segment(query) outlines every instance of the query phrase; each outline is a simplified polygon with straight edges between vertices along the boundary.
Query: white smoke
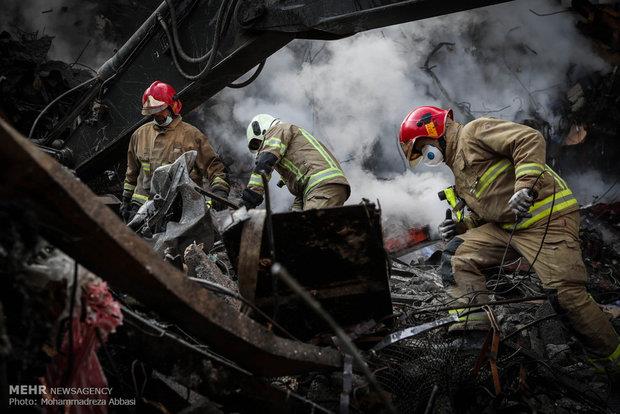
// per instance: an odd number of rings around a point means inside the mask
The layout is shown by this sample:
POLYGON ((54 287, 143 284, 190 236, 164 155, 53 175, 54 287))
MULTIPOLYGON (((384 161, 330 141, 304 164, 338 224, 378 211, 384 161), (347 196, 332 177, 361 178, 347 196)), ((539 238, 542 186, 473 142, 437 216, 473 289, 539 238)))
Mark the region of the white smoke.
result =
MULTIPOLYGON (((558 10, 560 6, 555 0, 525 0, 411 23, 368 32, 338 41, 296 41, 270 57, 261 76, 249 87, 239 90, 226 89, 219 94, 204 128, 236 158, 246 173, 252 168, 252 160, 246 149, 245 126, 256 113, 268 113, 304 127, 325 143, 339 159, 352 186, 352 196, 347 203, 358 203, 362 197, 379 201, 388 219, 404 222, 408 225, 431 223, 433 229, 444 217, 445 205, 437 199, 436 193, 454 180, 447 168, 421 172, 407 172, 396 142, 400 122, 412 107, 426 104, 444 106, 448 104, 428 74, 421 69, 432 49, 441 42, 455 43, 450 47, 444 47, 433 56, 430 65, 455 102, 466 102, 474 116, 490 115, 517 121, 536 113, 554 124, 558 116, 555 103, 577 77, 606 68, 605 64, 592 50, 588 40, 575 29, 575 15, 564 13, 546 17, 535 16, 529 9, 544 12, 558 10)), ((275 190, 278 210, 285 210, 290 199, 285 189, 275 190)))
POLYGON ((576 171, 564 177, 567 183, 577 198, 581 205, 586 205, 591 203, 600 202, 609 203, 619 200, 620 186, 616 180, 606 178, 599 171, 576 171))

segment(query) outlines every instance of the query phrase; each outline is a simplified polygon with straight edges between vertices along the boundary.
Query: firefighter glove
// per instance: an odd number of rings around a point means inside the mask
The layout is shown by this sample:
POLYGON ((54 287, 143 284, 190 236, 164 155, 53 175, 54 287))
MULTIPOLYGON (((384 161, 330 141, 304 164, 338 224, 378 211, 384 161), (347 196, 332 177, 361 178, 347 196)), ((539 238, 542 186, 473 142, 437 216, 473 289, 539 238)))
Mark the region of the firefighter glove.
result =
POLYGON ((243 190, 241 197, 241 204, 248 209, 252 209, 256 207, 263 202, 263 196, 260 194, 247 188, 243 190))
POLYGON ((521 189, 514 194, 510 199, 508 203, 512 211, 519 217, 523 217, 528 218, 532 216, 528 212, 534 200, 534 196, 531 190, 527 189, 521 189))
POLYGON ((453 238, 457 235, 457 229, 456 222, 452 218, 451 211, 447 209, 446 214, 446 219, 440 224, 438 228, 439 234, 442 240, 446 242, 450 241, 453 238))
POLYGON ((132 208, 131 203, 131 196, 123 196, 121 205, 119 210, 121 218, 123 219, 126 224, 129 221, 131 213, 132 208))

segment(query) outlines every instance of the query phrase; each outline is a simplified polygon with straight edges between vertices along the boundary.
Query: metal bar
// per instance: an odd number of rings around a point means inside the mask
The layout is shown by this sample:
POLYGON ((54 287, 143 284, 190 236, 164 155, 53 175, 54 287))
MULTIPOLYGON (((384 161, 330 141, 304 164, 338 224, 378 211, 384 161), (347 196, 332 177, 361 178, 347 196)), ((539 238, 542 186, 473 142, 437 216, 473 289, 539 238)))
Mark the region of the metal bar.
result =
POLYGON ((196 287, 185 275, 158 257, 149 245, 128 229, 110 209, 98 201, 95 195, 63 166, 39 150, 0 118, 0 197, 32 206, 37 217, 47 217, 50 222, 44 227, 60 229, 70 237, 64 237, 58 232, 46 232, 46 238, 91 271, 105 279, 115 288, 132 296, 168 320, 186 329, 217 352, 231 359, 247 370, 259 374, 273 376, 342 367, 340 353, 330 348, 322 348, 277 337, 264 327, 233 309, 215 295, 196 287))
MULTIPOLYGON (((457 0, 418 0, 398 1, 385 0, 371 2, 357 10, 344 2, 337 2, 315 1, 291 7, 292 1, 284 1, 269 7, 261 17, 254 17, 252 29, 290 33, 296 33, 296 38, 319 39, 336 39, 348 36, 364 31, 453 13, 507 2, 513 0, 471 0, 467 1, 457 0)), ((251 12, 245 15, 252 16, 251 12)))
POLYGON ((234 209, 238 209, 241 207, 240 206, 234 203, 223 197, 221 197, 209 191, 203 189, 197 186, 194 186, 194 190, 198 192, 203 195, 207 196, 234 209))

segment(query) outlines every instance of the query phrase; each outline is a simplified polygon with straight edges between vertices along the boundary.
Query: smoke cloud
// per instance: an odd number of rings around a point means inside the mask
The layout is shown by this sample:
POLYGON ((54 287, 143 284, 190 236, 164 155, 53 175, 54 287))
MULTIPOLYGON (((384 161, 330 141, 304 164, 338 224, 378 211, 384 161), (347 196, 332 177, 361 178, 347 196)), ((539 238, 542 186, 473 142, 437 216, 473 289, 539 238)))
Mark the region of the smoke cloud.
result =
MULTIPOLYGON (((396 139, 401 120, 413 106, 424 105, 450 106, 449 102, 423 67, 431 51, 441 42, 453 43, 434 54, 429 65, 457 105, 455 116, 464 123, 467 110, 474 116, 493 116, 516 121, 537 115, 552 123, 552 135, 558 135, 559 108, 557 103, 575 79, 595 71, 606 70, 607 66, 593 51, 589 42, 575 27, 575 16, 566 13, 545 17, 536 16, 529 9, 544 12, 559 10, 560 5, 555 1, 524 0, 372 31, 337 41, 297 41, 270 57, 262 74, 252 85, 241 90, 223 90, 216 98, 215 104, 206 111, 204 128, 237 161, 236 172, 246 174, 252 168, 252 159, 246 149, 245 126, 256 113, 268 113, 304 127, 325 143, 339 159, 352 186, 352 196, 347 203, 358 203, 362 198, 379 199, 387 220, 407 226, 430 223, 433 228, 443 219, 446 205, 438 200, 436 193, 454 181, 447 167, 409 172, 399 151, 396 139)), ((285 190, 274 189, 278 209, 286 210, 291 199, 285 190)))

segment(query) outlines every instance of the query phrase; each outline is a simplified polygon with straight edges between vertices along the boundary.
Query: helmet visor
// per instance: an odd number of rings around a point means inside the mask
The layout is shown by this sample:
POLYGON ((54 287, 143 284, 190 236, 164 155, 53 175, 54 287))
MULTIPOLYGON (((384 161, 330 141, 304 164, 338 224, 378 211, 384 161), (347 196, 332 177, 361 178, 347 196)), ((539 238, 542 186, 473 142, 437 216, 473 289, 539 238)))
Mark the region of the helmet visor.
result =
POLYGON ((422 159, 422 154, 418 151, 416 151, 414 146, 415 138, 405 143, 401 143, 401 147, 405 156, 405 158, 409 164, 412 169, 417 167, 420 163, 422 159))

